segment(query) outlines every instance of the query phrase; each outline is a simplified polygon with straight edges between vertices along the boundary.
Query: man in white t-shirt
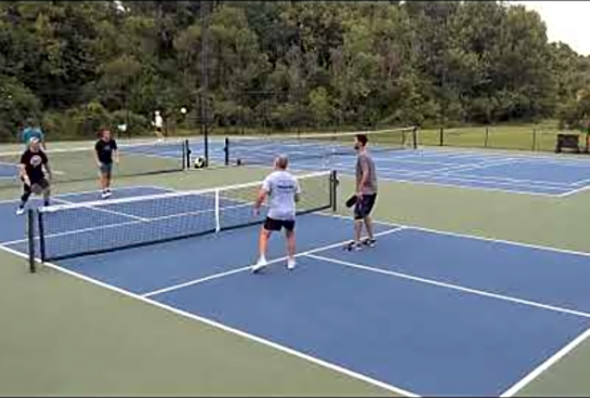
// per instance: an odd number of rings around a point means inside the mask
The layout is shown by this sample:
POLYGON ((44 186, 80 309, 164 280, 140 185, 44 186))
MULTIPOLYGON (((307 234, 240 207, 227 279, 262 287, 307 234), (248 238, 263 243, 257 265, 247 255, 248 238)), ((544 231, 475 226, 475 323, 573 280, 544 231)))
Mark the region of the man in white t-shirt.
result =
POLYGON ((287 250, 288 254, 287 267, 291 271, 295 266, 295 226, 296 204, 299 198, 301 191, 300 185, 294 176, 286 170, 288 165, 288 158, 283 155, 276 157, 274 164, 275 170, 265 178, 255 204, 255 211, 258 215, 261 207, 268 196, 268 204, 269 208, 265 222, 260 232, 259 243, 259 258, 256 264, 252 266, 252 271, 256 272, 267 265, 266 254, 268 241, 273 231, 279 231, 284 227, 287 244, 287 250))

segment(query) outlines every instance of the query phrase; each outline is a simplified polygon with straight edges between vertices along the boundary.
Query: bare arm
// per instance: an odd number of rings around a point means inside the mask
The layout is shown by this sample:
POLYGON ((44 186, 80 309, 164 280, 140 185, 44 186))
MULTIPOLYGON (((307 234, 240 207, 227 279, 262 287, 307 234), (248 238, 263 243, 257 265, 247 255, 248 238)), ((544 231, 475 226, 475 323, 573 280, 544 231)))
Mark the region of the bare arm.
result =
POLYGON ((267 193, 265 189, 260 189, 258 193, 257 197, 255 201, 254 208, 256 213, 258 213, 259 212, 262 205, 266 199, 267 193))
POLYGON ((95 149, 93 152, 95 161, 98 166, 100 166, 100 162, 96 148, 95 149))
POLYGON ((294 199, 296 203, 300 201, 301 192, 301 188, 299 183, 296 179, 295 185, 296 183, 296 191, 294 197, 294 199))
POLYGON ((19 175, 23 180, 26 185, 30 186, 30 180, 26 172, 26 168, 25 164, 22 164, 22 163, 18 165, 19 171, 19 175))
POLYGON ((52 173, 50 168, 49 163, 45 163, 45 165, 44 166, 47 173, 48 178, 51 182, 52 177, 52 173))
POLYGON ((114 149, 116 150, 113 150, 114 160, 117 165, 119 162, 119 153, 118 149, 114 149))

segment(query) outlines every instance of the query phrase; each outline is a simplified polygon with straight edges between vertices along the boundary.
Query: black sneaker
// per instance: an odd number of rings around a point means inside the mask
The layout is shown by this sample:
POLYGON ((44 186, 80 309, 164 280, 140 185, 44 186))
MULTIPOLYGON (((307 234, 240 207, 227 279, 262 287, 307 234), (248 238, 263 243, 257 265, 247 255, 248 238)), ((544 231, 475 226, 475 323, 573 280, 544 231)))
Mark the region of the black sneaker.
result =
POLYGON ((374 248, 376 245, 376 240, 374 239, 365 239, 363 242, 363 244, 371 248, 374 248))
POLYGON ((344 248, 345 250, 350 251, 358 251, 362 249, 361 245, 359 242, 358 244, 353 241, 348 243, 344 246, 344 248))

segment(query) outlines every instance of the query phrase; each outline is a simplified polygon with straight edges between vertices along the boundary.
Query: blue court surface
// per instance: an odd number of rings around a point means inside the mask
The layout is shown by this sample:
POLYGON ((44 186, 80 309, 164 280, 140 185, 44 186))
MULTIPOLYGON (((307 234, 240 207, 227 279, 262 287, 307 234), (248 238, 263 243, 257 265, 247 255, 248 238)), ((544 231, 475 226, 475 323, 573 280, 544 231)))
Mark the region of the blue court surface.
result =
MULTIPOLYGON (((474 150, 429 148, 422 148, 417 150, 407 149, 401 150, 375 151, 373 155, 376 163, 380 179, 407 182, 492 190, 514 193, 560 197, 571 195, 590 188, 590 159, 566 154, 561 155, 514 153, 474 150)), ((309 170, 334 169, 346 174, 354 174, 355 156, 336 155, 324 158, 292 159, 292 168, 309 170)), ((293 149, 278 142, 264 144, 258 149, 266 154, 290 153, 293 149)), ((220 161, 223 157, 223 144, 214 141, 212 145, 212 157, 220 161)), ((298 147, 297 152, 314 151, 314 146, 304 148, 298 147)))
MULTIPOLYGON (((590 329, 590 299, 587 282, 590 278, 590 255, 412 227, 380 223, 376 225, 378 245, 358 252, 344 251, 341 246, 351 238, 352 220, 326 212, 304 215, 297 219, 298 263, 296 270, 288 271, 285 266, 283 240, 276 236, 271 239, 269 254, 274 263, 257 276, 249 273, 249 265, 255 260, 258 226, 245 227, 208 235, 108 253, 67 259, 51 265, 125 294, 191 318, 196 319, 381 386, 404 395, 511 395, 535 369, 564 355, 570 343, 590 329)), ((24 254, 27 243, 23 241, 25 221, 14 214, 15 201, 0 203, 0 238, 5 248, 24 254)), ((168 191, 157 187, 135 187, 116 190, 115 197, 148 195, 168 191)), ((118 222, 122 228, 138 215, 122 208, 109 215, 116 231, 118 222)), ((97 192, 62 195, 58 201, 78 203, 96 199, 97 192)), ((492 167, 477 172, 493 174, 492 167)), ((141 213, 141 202, 137 202, 136 211, 141 213)), ((86 210, 91 215, 95 210, 89 206, 86 210)))

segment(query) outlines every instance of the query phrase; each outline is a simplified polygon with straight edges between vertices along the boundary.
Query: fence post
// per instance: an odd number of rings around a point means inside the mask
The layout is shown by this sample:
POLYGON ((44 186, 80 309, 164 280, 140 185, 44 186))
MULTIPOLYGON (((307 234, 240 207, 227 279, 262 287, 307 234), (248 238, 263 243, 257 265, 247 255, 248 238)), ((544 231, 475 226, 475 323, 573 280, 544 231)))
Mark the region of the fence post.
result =
POLYGON ((225 137, 224 142, 224 162, 226 166, 228 166, 230 162, 230 142, 228 137, 225 137))
POLYGON ((489 128, 490 127, 486 126, 485 135, 484 143, 484 147, 486 148, 488 147, 489 135, 489 128))
POLYGON ((532 151, 534 152, 536 149, 536 139, 537 137, 536 130, 537 129, 533 128, 532 143, 532 151))
POLYGON ((444 138, 443 140, 444 132, 444 128, 442 127, 440 127, 439 136, 439 146, 444 146, 444 138))
POLYGON ((330 203, 332 211, 335 212, 337 211, 337 191, 338 181, 337 172, 336 170, 332 170, 330 176, 330 203))

